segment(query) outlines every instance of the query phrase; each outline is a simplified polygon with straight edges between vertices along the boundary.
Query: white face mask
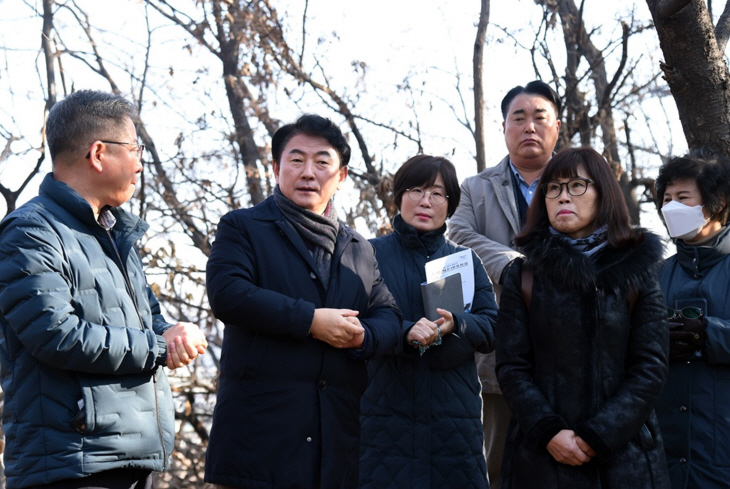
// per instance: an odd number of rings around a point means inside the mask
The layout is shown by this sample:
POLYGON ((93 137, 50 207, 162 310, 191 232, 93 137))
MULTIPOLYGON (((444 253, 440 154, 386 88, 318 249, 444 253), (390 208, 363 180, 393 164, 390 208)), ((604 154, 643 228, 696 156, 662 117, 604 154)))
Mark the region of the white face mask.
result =
POLYGON ((669 232, 670 237, 686 240, 693 239, 710 220, 704 217, 701 205, 693 206, 689 206, 673 200, 664 205, 661 210, 669 232))

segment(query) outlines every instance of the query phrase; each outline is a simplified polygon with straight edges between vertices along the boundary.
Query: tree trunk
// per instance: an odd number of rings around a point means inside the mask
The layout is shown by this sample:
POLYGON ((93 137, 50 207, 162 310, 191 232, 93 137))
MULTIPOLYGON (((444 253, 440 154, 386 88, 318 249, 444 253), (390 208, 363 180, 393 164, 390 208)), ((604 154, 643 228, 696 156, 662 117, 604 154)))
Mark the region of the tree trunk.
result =
POLYGON ((730 74, 722 52, 718 46, 711 19, 704 0, 669 1, 665 0, 646 0, 655 24, 665 61, 660 65, 675 100, 685 136, 690 149, 706 146, 730 156, 730 74))
MULTIPOLYGON (((245 169, 247 185, 252 206, 265 201, 265 196, 262 188, 260 174, 257 164, 259 155, 253 132, 245 112, 246 100, 243 92, 238 85, 244 83, 241 77, 241 68, 239 64, 240 39, 226 27, 220 2, 215 1, 212 6, 216 23, 216 34, 220 47, 219 56, 223 64, 223 78, 230 110, 234 122, 236 143, 238 147, 239 155, 245 169)), ((229 9, 238 8, 236 3, 231 3, 229 9)))
POLYGON ((474 93, 475 115, 475 136, 476 152, 477 174, 486 168, 486 149, 484 119, 484 104, 483 69, 484 46, 486 39, 486 35, 490 12, 490 0, 481 0, 481 7, 480 16, 474 48, 473 61, 474 93))
POLYGON ((558 6, 567 54, 566 71, 566 127, 564 133, 565 143, 569 142, 575 133, 580 134, 581 145, 590 145, 595 132, 599 127, 603 145, 603 155, 611 167, 623 191, 632 222, 638 225, 640 217, 640 210, 634 187, 625 173, 621 164, 612 105, 612 92, 625 67, 629 33, 628 26, 624 24, 623 44, 624 48, 620 65, 610 81, 607 73, 603 51, 595 46, 584 24, 582 12, 576 5, 574 0, 560 0, 558 6), (594 87, 596 113, 590 117, 591 103, 586 100, 586 94, 579 89, 579 81, 582 77, 577 73, 581 58, 584 58, 590 67, 589 75, 594 87))

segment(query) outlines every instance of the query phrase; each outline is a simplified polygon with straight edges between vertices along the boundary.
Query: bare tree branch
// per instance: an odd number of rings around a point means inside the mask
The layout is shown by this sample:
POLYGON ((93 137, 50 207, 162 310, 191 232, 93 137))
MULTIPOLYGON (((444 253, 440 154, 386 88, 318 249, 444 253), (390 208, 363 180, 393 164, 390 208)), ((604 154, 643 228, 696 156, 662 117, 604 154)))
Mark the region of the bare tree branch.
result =
POLYGON ((49 110, 56 102, 56 90, 54 62, 55 57, 51 45, 51 32, 53 28, 53 0, 43 0, 43 12, 42 45, 42 49, 45 59, 47 83, 47 95, 46 110, 49 110))
POLYGON ((600 107, 606 107, 610 102, 612 97, 611 95, 626 65, 628 57, 628 48, 629 34, 630 32, 628 24, 621 22, 623 34, 622 37, 622 56, 618 67, 612 79, 607 86, 600 103, 600 107))
POLYGON ((657 12, 661 17, 668 18, 673 16, 685 7, 689 5, 693 0, 661 0, 657 2, 657 12))
POLYGON ((307 13, 309 5, 309 0, 305 0, 304 10, 302 16, 302 45, 299 58, 299 65, 303 64, 303 60, 305 51, 306 39, 306 29, 307 13))
POLYGON ((715 34, 717 41, 719 50, 724 53, 730 35, 730 1, 725 4, 724 9, 719 19, 715 28, 715 34))

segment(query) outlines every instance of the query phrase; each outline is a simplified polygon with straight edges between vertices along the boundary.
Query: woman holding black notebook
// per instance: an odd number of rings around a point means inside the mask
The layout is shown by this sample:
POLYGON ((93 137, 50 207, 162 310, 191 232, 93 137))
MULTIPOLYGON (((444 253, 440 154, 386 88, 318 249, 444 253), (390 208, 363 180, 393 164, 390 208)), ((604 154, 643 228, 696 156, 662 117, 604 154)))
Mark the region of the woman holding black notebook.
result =
POLYGON ((460 191, 454 165, 445 158, 419 155, 408 160, 396 173, 394 179, 394 200, 400 211, 393 220, 393 234, 372 240, 380 271, 404 316, 400 344, 391 354, 371 361, 368 366, 369 384, 361 403, 361 446, 360 487, 364 489, 433 487, 446 488, 488 488, 482 438, 480 385, 474 360, 474 351, 488 353, 494 349, 494 325, 497 309, 491 283, 476 254, 445 239, 446 219, 453 214, 459 202, 460 191), (437 308, 435 318, 425 311, 421 285, 427 281, 426 263, 455 254, 467 257, 468 275, 474 277, 461 295, 467 307, 437 308))

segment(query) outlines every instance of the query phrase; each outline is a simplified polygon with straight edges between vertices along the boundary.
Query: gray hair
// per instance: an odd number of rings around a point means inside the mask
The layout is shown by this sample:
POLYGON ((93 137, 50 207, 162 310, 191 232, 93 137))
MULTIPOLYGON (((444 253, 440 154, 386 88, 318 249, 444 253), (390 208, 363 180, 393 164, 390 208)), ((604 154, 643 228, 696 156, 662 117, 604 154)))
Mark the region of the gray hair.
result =
POLYGON ((117 131, 124 122, 127 117, 133 121, 137 118, 137 111, 134 105, 123 97, 105 92, 90 90, 82 90, 73 93, 53 106, 49 114, 46 125, 46 138, 51 158, 55 162, 56 156, 66 152, 76 151, 80 153, 86 150, 88 145, 97 139, 113 137, 112 133, 117 131))

